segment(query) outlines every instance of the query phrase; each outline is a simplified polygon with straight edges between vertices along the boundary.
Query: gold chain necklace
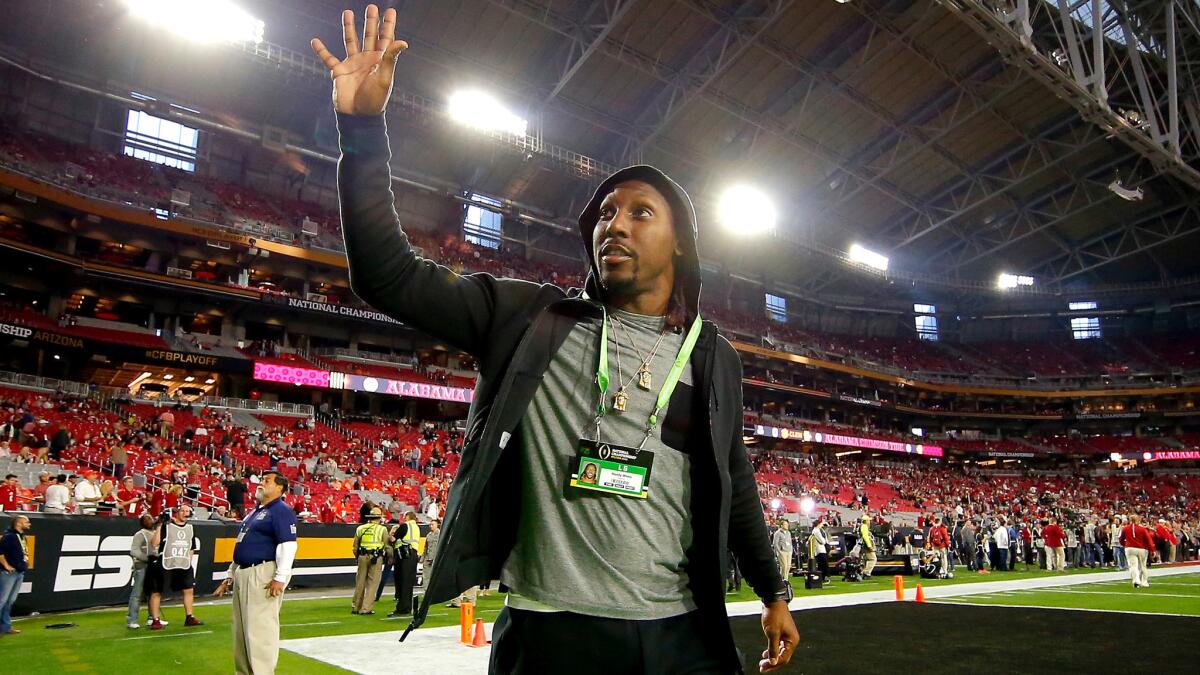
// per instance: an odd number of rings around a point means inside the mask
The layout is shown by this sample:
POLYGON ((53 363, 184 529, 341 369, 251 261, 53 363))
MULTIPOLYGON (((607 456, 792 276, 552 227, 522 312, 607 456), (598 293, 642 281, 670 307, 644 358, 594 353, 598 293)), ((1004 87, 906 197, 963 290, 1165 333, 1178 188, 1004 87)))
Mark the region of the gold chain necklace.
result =
MULTIPOLYGON (((617 370, 617 382, 620 386, 614 395, 613 409, 619 412, 624 412, 628 406, 629 396, 626 390, 634 379, 640 379, 639 386, 645 381, 645 388, 649 390, 649 374, 645 360, 638 371, 627 381, 622 382, 624 378, 621 364, 620 343, 617 337, 617 331, 613 329, 613 340, 615 347, 617 370)), ((654 357, 666 332, 659 335, 658 341, 650 355, 650 360, 654 357)), ((632 348, 640 354, 631 339, 632 348)), ((621 323, 613 317, 619 325, 621 323)))
POLYGON ((641 360, 641 364, 635 375, 639 387, 648 391, 652 388, 652 376, 649 368, 666 334, 665 325, 660 333, 656 342, 649 355, 643 354, 636 344, 628 327, 624 322, 614 315, 614 319, 624 332, 629 343, 641 360))

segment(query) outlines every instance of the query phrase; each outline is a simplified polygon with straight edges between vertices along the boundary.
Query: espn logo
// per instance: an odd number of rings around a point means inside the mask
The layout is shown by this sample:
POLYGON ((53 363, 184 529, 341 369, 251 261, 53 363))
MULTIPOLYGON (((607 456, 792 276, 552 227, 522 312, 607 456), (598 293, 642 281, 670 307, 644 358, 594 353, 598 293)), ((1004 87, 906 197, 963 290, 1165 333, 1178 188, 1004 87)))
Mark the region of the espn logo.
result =
POLYGON ((61 551, 55 578, 54 592, 90 590, 122 587, 131 584, 133 561, 129 554, 132 536, 126 535, 101 537, 97 535, 65 535, 62 540, 61 551))

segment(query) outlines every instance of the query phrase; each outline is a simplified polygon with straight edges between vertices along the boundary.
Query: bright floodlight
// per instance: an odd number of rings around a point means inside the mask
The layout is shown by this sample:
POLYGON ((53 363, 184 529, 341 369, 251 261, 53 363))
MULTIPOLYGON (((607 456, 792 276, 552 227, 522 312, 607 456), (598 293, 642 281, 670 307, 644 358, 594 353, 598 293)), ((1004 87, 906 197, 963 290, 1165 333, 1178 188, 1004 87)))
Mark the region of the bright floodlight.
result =
POLYGON ((223 41, 260 43, 263 39, 264 23, 228 0, 124 0, 134 15, 158 26, 164 27, 172 32, 194 40, 206 42, 219 42, 223 41))
POLYGON ((772 231, 776 227, 777 214, 774 204, 767 194, 756 188, 746 185, 736 185, 727 189, 722 195, 718 204, 718 214, 720 222, 728 231, 742 235, 754 235, 772 231))
POLYGON ((882 271, 887 271, 889 263, 889 259, 885 256, 865 248, 858 244, 852 244, 848 252, 850 261, 856 263, 882 271))
POLYGON ((475 90, 465 90, 454 93, 449 100, 449 112, 452 118, 461 123, 485 131, 500 131, 517 136, 525 136, 527 128, 527 121, 509 111, 495 98, 483 92, 475 90))
POLYGON ((1001 273, 998 278, 997 286, 1001 289, 1011 289, 1020 286, 1031 286, 1035 283, 1033 276, 1017 275, 1006 273, 1001 273))
POLYGON ((801 511, 805 514, 809 514, 813 512, 815 508, 815 501, 810 497, 806 496, 801 499, 800 503, 800 507, 801 511))

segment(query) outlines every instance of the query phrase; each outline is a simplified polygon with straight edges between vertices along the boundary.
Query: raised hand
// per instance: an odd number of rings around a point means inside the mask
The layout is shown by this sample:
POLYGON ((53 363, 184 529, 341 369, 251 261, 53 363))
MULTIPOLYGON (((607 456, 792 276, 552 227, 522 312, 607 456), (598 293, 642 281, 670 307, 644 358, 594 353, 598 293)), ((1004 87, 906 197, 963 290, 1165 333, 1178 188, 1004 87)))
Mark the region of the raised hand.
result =
POLYGON ((333 97, 335 110, 340 113, 359 115, 378 115, 383 112, 390 96, 396 62, 399 54, 409 46, 404 40, 395 40, 396 10, 391 8, 385 11, 381 25, 378 7, 371 3, 367 6, 361 50, 359 44, 352 10, 344 10, 342 14, 343 33, 346 56, 342 61, 332 55, 320 39, 313 38, 310 44, 319 59, 329 68, 334 82, 333 97))

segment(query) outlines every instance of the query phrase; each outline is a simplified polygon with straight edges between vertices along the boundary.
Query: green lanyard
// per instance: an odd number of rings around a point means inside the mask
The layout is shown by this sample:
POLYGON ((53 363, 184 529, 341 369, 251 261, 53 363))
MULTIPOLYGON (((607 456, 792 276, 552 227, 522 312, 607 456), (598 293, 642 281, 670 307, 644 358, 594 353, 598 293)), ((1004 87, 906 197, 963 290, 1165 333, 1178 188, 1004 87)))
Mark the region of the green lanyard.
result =
MULTIPOLYGON (((702 324, 702 319, 698 315, 693 322, 657 397, 655 406, 648 419, 644 438, 639 446, 639 450, 652 433, 658 422, 658 414, 668 402, 689 360, 699 336, 702 324)), ((600 420, 607 414, 606 395, 610 382, 608 363, 607 330, 608 324, 606 307, 601 306, 603 313, 598 364, 596 379, 599 390, 599 400, 595 422, 597 430, 597 441, 600 441, 599 434, 600 420)), ((585 293, 582 298, 588 299, 585 293)))

